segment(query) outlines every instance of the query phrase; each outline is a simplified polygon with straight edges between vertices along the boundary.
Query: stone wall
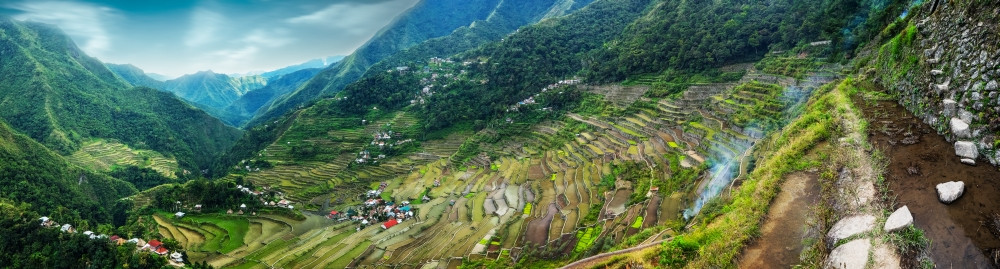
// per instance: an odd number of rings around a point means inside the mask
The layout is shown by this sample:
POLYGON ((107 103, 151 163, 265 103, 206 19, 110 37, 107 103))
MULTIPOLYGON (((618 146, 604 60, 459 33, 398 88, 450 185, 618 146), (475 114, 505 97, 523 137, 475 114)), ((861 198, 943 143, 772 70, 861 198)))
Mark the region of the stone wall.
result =
MULTIPOLYGON (((1000 80, 1000 33, 997 19, 1000 9, 997 5, 975 8, 951 1, 929 1, 916 11, 911 21, 916 25, 917 32, 911 47, 899 49, 906 59, 917 55, 920 61, 899 79, 891 79, 893 73, 899 71, 884 67, 873 67, 867 71, 875 76, 875 81, 889 90, 899 94, 901 104, 936 129, 951 142, 955 142, 956 154, 966 162, 973 160, 987 160, 994 165, 1000 164, 1000 153, 996 152, 1000 123, 1000 97, 998 91, 998 84, 1000 80)), ((886 55, 872 55, 878 58, 886 55)))

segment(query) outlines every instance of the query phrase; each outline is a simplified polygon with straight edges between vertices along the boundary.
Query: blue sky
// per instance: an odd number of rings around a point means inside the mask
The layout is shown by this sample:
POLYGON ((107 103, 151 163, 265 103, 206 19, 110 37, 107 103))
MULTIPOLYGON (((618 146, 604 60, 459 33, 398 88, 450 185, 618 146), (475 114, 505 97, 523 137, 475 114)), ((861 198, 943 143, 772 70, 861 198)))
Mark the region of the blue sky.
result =
POLYGON ((16 19, 43 22, 59 26, 88 54, 109 63, 130 63, 152 73, 158 73, 172 77, 203 70, 212 70, 218 73, 241 73, 270 70, 320 57, 349 54, 402 12, 414 5, 418 0, 281 0, 207 1, 173 0, 143 1, 127 0, 50 1, 46 0, 0 0, 0 14, 10 15, 16 19))

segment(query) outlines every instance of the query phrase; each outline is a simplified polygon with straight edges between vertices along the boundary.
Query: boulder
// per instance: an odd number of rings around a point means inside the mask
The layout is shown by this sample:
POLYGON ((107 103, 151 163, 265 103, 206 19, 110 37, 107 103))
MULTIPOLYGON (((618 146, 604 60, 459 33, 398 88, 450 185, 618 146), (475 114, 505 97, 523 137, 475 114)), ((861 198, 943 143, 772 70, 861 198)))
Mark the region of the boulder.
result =
POLYGON ((872 215, 853 215, 840 220, 831 228, 827 235, 830 243, 835 243, 840 240, 848 238, 855 235, 867 232, 873 229, 875 225, 876 217, 872 215))
POLYGON ((974 115, 970 112, 964 109, 959 109, 958 112, 958 118, 967 123, 971 123, 974 119, 974 115))
POLYGON ((950 86, 946 83, 944 84, 938 84, 934 85, 935 88, 937 93, 943 93, 948 91, 949 87, 950 86))
POLYGON ((957 141, 954 145, 955 152, 957 156, 961 157, 975 160, 978 156, 978 150, 973 142, 965 141, 957 141))
POLYGON ((951 99, 944 99, 942 103, 943 108, 943 112, 945 116, 950 117, 955 116, 957 113, 957 102, 951 99))
POLYGON ((829 256, 824 267, 826 268, 849 269, 862 269, 867 267, 867 262, 869 258, 869 251, 871 247, 871 240, 866 238, 867 239, 857 239, 844 244, 834 249, 829 256))
POLYGON ((951 182, 942 183, 937 185, 936 188, 939 198, 942 203, 949 204, 954 201, 958 199, 964 192, 964 181, 949 181, 951 182))
POLYGON ((988 82, 985 87, 985 90, 990 91, 994 91, 998 89, 998 85, 997 81, 993 80, 989 82, 988 82))
POLYGON ((935 76, 937 76, 943 74, 943 71, 942 70, 938 70, 934 69, 936 70, 931 70, 931 72, 930 73, 935 76))
POLYGON ((960 159, 961 163, 972 166, 975 166, 975 160, 966 158, 960 159))
POLYGON ((969 129, 969 125, 964 121, 958 118, 951 118, 950 123, 951 131, 956 137, 961 138, 971 138, 971 133, 969 129))
POLYGON ((907 206, 903 206, 891 214, 887 219, 884 225, 884 230, 887 232, 892 232, 900 230, 914 223, 912 215, 907 206))

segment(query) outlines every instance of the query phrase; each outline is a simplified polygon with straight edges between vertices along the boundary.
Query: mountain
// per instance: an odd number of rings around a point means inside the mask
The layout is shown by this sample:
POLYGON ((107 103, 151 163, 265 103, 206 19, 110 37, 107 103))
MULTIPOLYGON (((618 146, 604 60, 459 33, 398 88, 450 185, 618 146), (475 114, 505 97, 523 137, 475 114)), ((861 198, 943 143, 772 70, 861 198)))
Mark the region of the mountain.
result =
MULTIPOLYGON (((490 24, 509 24, 509 26, 496 28, 494 36, 504 35, 516 28, 543 18, 547 14, 561 14, 566 11, 580 6, 590 1, 578 1, 583 4, 576 4, 572 1, 515 1, 511 2, 494 0, 474 1, 443 0, 445 1, 421 1, 409 10, 397 17, 395 21, 381 30, 375 36, 338 64, 328 67, 294 92, 277 100, 256 116, 248 125, 254 125, 277 117, 319 96, 339 91, 348 84, 360 78, 371 66, 388 57, 430 39, 448 35, 463 27, 475 28, 477 24, 503 13, 504 22, 495 22, 490 24)), ((460 48, 482 44, 478 39, 468 44, 460 48)))
POLYGON ((220 74, 209 71, 201 71, 196 73, 186 75, 164 82, 163 90, 173 93, 187 101, 211 108, 224 108, 244 94, 249 91, 263 87, 267 84, 266 78, 257 75, 234 78, 224 74, 220 74))
POLYGON ((211 160, 213 156, 229 147, 241 135, 239 130, 229 127, 201 111, 188 105, 171 94, 146 87, 132 87, 99 61, 86 55, 60 30, 52 26, 36 23, 15 21, 8 18, 0 18, 0 74, 0 107, 0 116, 14 128, 62 155, 67 155, 79 149, 82 142, 97 138, 115 139, 134 148, 151 149, 176 158, 182 168, 195 171, 211 160))
POLYGON ((277 98, 285 95, 293 91, 321 71, 319 68, 308 68, 271 78, 266 86, 255 90, 250 91, 243 95, 228 106, 224 110, 228 115, 221 119, 234 126, 242 126, 259 113, 261 108, 267 106, 277 98))
POLYGON ((166 81, 171 79, 172 77, 160 74, 154 73, 145 73, 146 75, 155 80, 162 81, 166 81))
POLYGON ((159 89, 163 89, 165 84, 163 81, 155 79, 141 69, 131 64, 118 64, 106 63, 105 66, 121 78, 133 86, 141 86, 159 89))
POLYGON ((38 212, 57 212, 60 208, 69 209, 65 215, 53 215, 65 221, 87 221, 98 223, 112 221, 109 209, 100 205, 113 205, 117 199, 136 193, 136 189, 132 184, 100 174, 89 172, 72 165, 62 157, 32 139, 13 130, 5 122, 0 122, 0 176, 0 199, 6 199, 17 202, 26 202, 31 204, 31 209, 38 212))
POLYGON ((329 56, 327 57, 314 59, 300 64, 288 66, 271 71, 261 73, 259 75, 268 79, 272 79, 283 75, 295 72, 300 70, 307 69, 315 68, 320 69, 325 68, 331 65, 340 61, 346 57, 344 56, 329 56))

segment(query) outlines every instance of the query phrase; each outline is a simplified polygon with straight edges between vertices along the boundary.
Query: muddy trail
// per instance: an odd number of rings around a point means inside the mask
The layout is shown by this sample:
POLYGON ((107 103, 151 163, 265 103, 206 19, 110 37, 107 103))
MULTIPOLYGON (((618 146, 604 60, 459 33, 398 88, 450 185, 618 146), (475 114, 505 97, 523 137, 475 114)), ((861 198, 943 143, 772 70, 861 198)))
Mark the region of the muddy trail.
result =
POLYGON ((886 179, 891 195, 895 196, 896 207, 907 205, 914 216, 914 224, 925 232, 926 237, 930 239, 929 255, 939 268, 995 268, 994 255, 1000 246, 1000 241, 991 231, 993 226, 987 224, 1000 210, 1000 174, 995 167, 979 159, 976 166, 963 165, 955 154, 954 146, 930 127, 894 101, 867 101, 855 96, 854 103, 860 108, 869 124, 868 133, 871 143, 886 154, 889 160, 886 179), (935 185, 950 181, 965 181, 965 193, 956 201, 949 205, 939 202, 935 185))
POLYGON ((805 246, 803 241, 809 234, 809 221, 815 217, 813 205, 817 204, 821 198, 821 190, 817 176, 813 173, 797 172, 789 175, 781 185, 780 192, 775 198, 768 212, 766 220, 761 228, 761 236, 748 246, 743 252, 739 261, 739 268, 788 268, 792 267, 800 262, 800 255, 805 246))

